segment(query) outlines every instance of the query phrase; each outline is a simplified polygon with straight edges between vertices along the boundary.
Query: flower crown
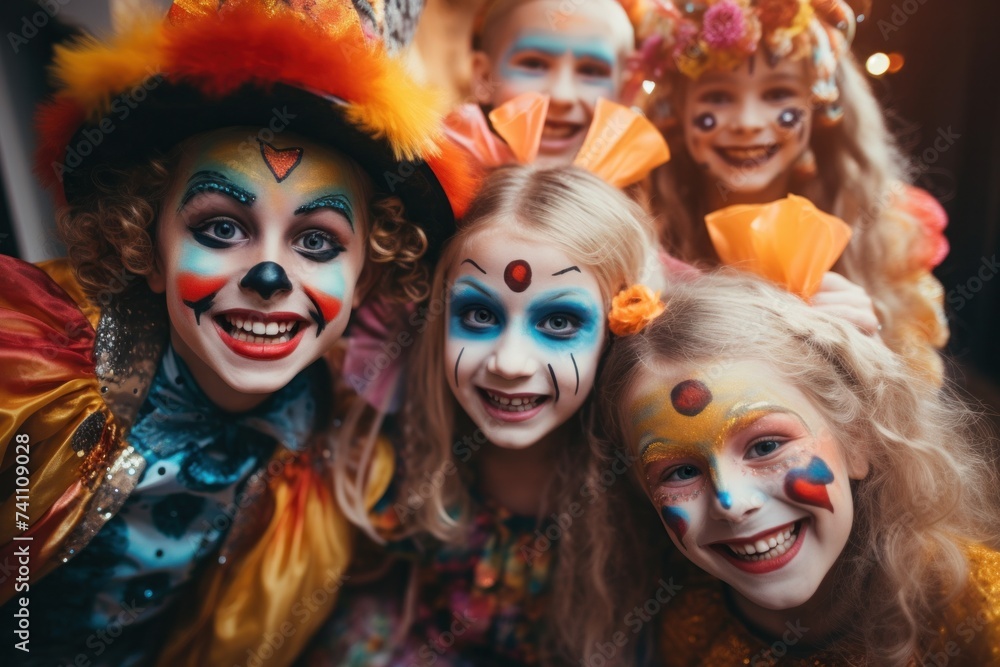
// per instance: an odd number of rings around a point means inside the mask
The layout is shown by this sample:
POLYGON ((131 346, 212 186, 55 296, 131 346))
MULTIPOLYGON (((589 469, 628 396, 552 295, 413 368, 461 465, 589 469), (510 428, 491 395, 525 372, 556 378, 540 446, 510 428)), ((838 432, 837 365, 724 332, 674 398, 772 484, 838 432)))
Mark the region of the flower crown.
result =
POLYGON ((642 78, 656 81, 664 78, 670 66, 691 79, 697 79, 707 70, 727 71, 737 68, 750 56, 759 53, 770 60, 810 58, 815 76, 812 92, 815 102, 824 106, 826 119, 836 122, 843 114, 836 102, 840 95, 834 78, 838 61, 847 51, 854 36, 856 21, 853 9, 843 0, 703 0, 676 4, 671 0, 648 0, 647 10, 637 33, 640 45, 634 66, 642 78))
POLYGON ((660 299, 660 293, 654 293, 647 285, 635 284, 618 293, 612 300, 612 306, 608 315, 609 328, 616 336, 626 336, 641 332, 647 325, 661 315, 665 310, 665 305, 660 299))

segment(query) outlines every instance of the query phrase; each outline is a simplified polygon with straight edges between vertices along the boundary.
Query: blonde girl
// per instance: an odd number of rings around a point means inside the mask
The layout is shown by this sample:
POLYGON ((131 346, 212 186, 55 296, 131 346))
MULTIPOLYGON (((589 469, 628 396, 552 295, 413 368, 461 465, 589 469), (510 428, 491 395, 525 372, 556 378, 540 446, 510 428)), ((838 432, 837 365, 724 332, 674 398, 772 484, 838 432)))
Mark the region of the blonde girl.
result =
POLYGON ((948 250, 940 231, 945 223, 944 210, 926 193, 908 186, 908 166, 886 126, 882 112, 862 72, 847 47, 853 33, 854 15, 841 0, 710 0, 689 13, 668 0, 654 0, 639 33, 645 38, 643 75, 658 82, 652 96, 642 99, 649 115, 663 126, 673 160, 653 175, 653 207, 660 220, 662 242, 679 259, 713 265, 720 263, 703 221, 705 215, 730 204, 762 204, 793 193, 807 197, 821 209, 846 221, 853 229, 853 239, 813 304, 846 315, 865 330, 878 331, 889 346, 932 376, 941 376, 941 363, 936 351, 948 340, 941 286, 930 273, 948 250))
MULTIPOLYGON (((705 571, 683 566, 670 571, 682 592, 667 606, 656 627, 664 661, 675 665, 772 664, 787 653, 787 664, 936 664, 989 665, 1000 664, 1000 554, 993 550, 998 540, 996 453, 976 430, 977 416, 870 337, 753 278, 719 274, 672 287, 665 311, 637 333, 614 341, 597 385, 606 434, 635 460, 638 478, 675 547, 671 553, 705 571)), ((653 583, 663 571, 644 575, 653 583)))

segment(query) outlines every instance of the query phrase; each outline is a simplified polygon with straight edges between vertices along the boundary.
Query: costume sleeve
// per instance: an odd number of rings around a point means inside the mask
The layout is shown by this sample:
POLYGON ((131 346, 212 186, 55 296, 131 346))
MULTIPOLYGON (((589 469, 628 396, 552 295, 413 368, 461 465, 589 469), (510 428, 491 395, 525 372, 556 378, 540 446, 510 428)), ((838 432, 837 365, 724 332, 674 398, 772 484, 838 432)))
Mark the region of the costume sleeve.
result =
MULTIPOLYGON (((357 538, 357 529, 349 523, 337 504, 330 487, 331 472, 308 456, 291 456, 283 449, 262 473, 268 486, 265 496, 252 499, 251 515, 261 517, 263 526, 246 549, 238 543, 208 567, 195 590, 197 615, 186 617, 182 614, 157 662, 161 667, 246 664, 255 656, 263 665, 290 666, 334 609, 357 538)), ((387 442, 379 442, 372 463, 366 504, 370 509, 385 490, 393 473, 393 454, 387 442)), ((237 518, 232 530, 242 529, 237 518)))
MULTIPOLYGON (((95 332, 91 319, 79 306, 86 301, 64 264, 49 264, 46 268, 59 278, 62 287, 42 269, 9 257, 0 256, 0 444, 1 474, 13 483, 4 487, 1 512, 8 518, 0 529, 0 562, 10 562, 15 536, 31 536, 32 582, 54 568, 56 555, 85 512, 102 476, 121 444, 121 436, 100 394, 93 355, 95 332)), ((6 601, 14 592, 14 577, 6 577, 0 585, 0 602, 6 601)), ((96 309, 88 312, 96 320, 96 309)))

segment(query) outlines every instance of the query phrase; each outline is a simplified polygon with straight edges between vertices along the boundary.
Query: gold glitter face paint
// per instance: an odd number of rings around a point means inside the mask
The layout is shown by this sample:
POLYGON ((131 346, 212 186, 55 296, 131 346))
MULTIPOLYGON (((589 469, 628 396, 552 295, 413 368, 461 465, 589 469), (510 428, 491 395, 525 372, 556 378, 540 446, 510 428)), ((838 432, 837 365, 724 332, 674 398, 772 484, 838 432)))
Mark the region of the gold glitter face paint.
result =
POLYGON ((719 474, 717 457, 724 449, 731 435, 747 428, 763 417, 774 412, 789 413, 787 409, 775 403, 766 392, 741 381, 713 382, 711 387, 702 380, 694 378, 677 383, 669 392, 659 387, 638 398, 636 413, 632 423, 633 431, 638 437, 639 453, 645 472, 653 463, 664 460, 689 460, 706 462, 719 502, 727 509, 732 505, 731 495, 724 486, 719 474))

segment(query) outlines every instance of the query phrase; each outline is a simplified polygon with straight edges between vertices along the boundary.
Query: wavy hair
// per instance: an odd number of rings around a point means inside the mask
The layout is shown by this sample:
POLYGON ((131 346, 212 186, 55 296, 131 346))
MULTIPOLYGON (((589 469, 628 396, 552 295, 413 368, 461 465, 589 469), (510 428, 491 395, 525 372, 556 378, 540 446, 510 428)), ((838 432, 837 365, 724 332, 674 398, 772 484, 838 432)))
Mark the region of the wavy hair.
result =
MULTIPOLYGON (((828 424, 847 460, 866 456, 871 472, 854 486, 855 520, 849 541, 835 568, 840 590, 853 612, 839 648, 846 659, 862 656, 871 664, 906 665, 936 633, 946 602, 963 588, 969 568, 964 550, 969 544, 995 541, 1000 531, 994 439, 987 437, 979 416, 948 391, 913 370, 901 357, 847 323, 814 310, 800 300, 753 277, 725 270, 672 287, 665 312, 640 333, 613 341, 598 382, 601 431, 621 448, 628 435, 627 401, 641 375, 672 364, 705 364, 731 359, 765 362, 777 376, 802 391, 828 424)), ((641 574, 652 582, 659 572, 641 574)))
MULTIPOLYGON (((897 203, 904 194, 903 184, 909 180, 908 165, 886 125, 882 111, 855 59, 848 53, 838 63, 836 75, 843 115, 841 122, 831 126, 814 122, 810 143, 819 170, 815 178, 794 178, 791 191, 808 198, 819 208, 846 221, 854 231, 851 241, 834 269, 864 288, 873 299, 882 328, 882 336, 894 351, 903 353, 910 364, 939 376, 942 368, 936 351, 947 341, 947 326, 940 319, 942 292, 919 277, 923 267, 914 267, 913 254, 923 241, 920 223, 897 203)), ((711 266, 720 264, 703 220, 709 212, 703 194, 702 171, 694 162, 684 142, 683 123, 677 123, 664 133, 672 150, 672 161, 658 168, 652 176, 652 207, 659 219, 661 240, 669 252, 686 261, 711 266)), ((670 108, 683 109, 688 80, 676 73, 670 108)))
MULTIPOLYGON (((403 533, 416 535, 428 534, 443 542, 461 542, 467 533, 473 505, 469 486, 473 461, 462 461, 459 434, 471 425, 448 386, 444 368, 445 315, 450 276, 469 241, 477 235, 499 229, 560 250, 596 276, 606 309, 616 293, 639 278, 653 235, 652 227, 641 208, 626 196, 588 172, 572 167, 545 169, 517 165, 498 168, 487 179, 456 234, 445 247, 433 277, 430 304, 424 311, 407 372, 406 395, 402 417, 402 465, 395 507, 405 507, 403 533)), ((576 637, 563 631, 571 612, 575 624, 604 628, 609 606, 595 603, 579 607, 578 582, 594 577, 578 555, 587 551, 612 552, 611 531, 583 532, 575 524, 562 534, 552 582, 552 596, 542 635, 550 661, 577 654, 583 649, 566 643, 576 637)), ((559 450, 540 516, 579 501, 582 487, 597 484, 603 460, 597 445, 584 437, 590 410, 588 401, 576 419, 569 422, 573 431, 559 450)), ((351 455, 352 461, 369 459, 375 429, 369 429, 364 453, 351 455)), ((596 595, 610 601, 612 591, 597 585, 596 595)), ((349 435, 344 439, 353 443, 366 440, 349 435)), ((366 516, 354 515, 355 522, 367 523, 366 516)))

